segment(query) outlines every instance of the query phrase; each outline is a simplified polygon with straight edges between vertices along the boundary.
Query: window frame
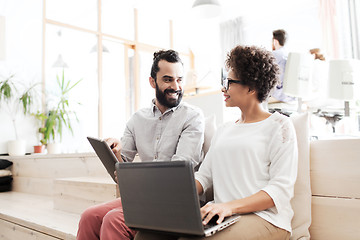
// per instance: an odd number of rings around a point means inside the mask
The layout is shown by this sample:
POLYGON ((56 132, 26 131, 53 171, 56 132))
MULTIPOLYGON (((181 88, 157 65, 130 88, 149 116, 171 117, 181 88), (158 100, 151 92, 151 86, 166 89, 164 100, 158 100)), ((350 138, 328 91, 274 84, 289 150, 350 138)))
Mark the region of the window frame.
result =
MULTIPOLYGON (((134 85, 134 88, 130 90, 126 97, 126 108, 124 111, 127 119, 136 111, 139 109, 140 101, 140 67, 139 54, 142 52, 152 53, 160 49, 166 49, 165 47, 148 44, 143 42, 139 42, 138 11, 135 7, 134 10, 134 40, 128 39, 113 35, 104 33, 102 30, 102 12, 101 8, 102 4, 102 0, 97 0, 97 29, 96 31, 70 24, 57 21, 47 17, 46 6, 47 0, 43 0, 43 4, 42 39, 43 43, 42 50, 42 110, 45 111, 46 101, 46 65, 48 60, 46 58, 46 30, 48 25, 53 25, 78 31, 81 31, 96 35, 97 39, 97 61, 98 73, 97 77, 98 83, 98 137, 103 138, 103 92, 102 88, 103 84, 103 44, 102 46, 103 39, 112 39, 117 41, 124 45, 125 51, 124 57, 125 71, 125 86, 129 88, 134 85), (134 52, 134 63, 133 76, 134 81, 131 85, 130 80, 131 78, 129 69, 130 63, 127 55, 128 49, 132 49, 134 52), (131 95, 134 95, 134 102, 132 102, 131 95)), ((181 55, 189 58, 190 68, 194 69, 194 56, 190 50, 187 52, 179 52, 181 55)), ((173 25, 172 20, 169 20, 169 45, 172 50, 174 46, 173 41, 173 25)))

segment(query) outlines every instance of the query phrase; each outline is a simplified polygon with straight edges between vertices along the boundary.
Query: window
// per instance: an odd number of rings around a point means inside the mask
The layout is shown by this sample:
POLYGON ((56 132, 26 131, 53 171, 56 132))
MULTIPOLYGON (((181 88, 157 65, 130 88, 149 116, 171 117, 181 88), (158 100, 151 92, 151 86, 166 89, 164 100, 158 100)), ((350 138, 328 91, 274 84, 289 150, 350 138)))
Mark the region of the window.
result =
POLYGON ((46 16, 47 18, 60 23, 69 24, 83 28, 92 30, 96 32, 97 26, 97 0, 75 0, 77 1, 69 0, 46 0, 46 16))
MULTIPOLYGON (((159 49, 167 49, 173 46, 172 39, 172 23, 162 17, 149 16, 147 11, 134 9, 131 2, 112 0, 82 0, 78 1, 62 0, 44 0, 46 6, 45 10, 43 35, 45 39, 43 63, 43 80, 47 93, 56 90, 56 78, 64 71, 65 79, 74 82, 83 79, 71 92, 72 107, 77 113, 79 123, 73 118, 74 136, 70 141, 63 141, 64 152, 81 152, 90 150, 90 146, 86 140, 86 136, 97 136, 101 138, 112 137, 121 137, 127 121, 133 112, 142 107, 147 107, 154 96, 154 91, 150 86, 148 80, 152 62, 153 52, 159 49), (80 105, 75 103, 80 101, 80 105)), ((183 52, 182 59, 188 65, 190 61, 190 54, 183 52)), ((47 94, 45 105, 51 104, 51 94, 47 94)), ((64 140, 72 136, 67 133, 63 134, 64 140)))

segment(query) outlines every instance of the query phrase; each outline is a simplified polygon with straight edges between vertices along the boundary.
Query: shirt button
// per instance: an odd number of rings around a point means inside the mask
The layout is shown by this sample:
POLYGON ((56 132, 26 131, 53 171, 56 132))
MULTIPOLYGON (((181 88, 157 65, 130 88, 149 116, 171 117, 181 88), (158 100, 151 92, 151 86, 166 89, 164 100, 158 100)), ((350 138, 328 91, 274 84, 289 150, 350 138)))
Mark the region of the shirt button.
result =
POLYGON ((159 137, 157 137, 156 140, 159 140, 159 137))
POLYGON ((162 117, 159 117, 159 120, 162 120, 162 117))

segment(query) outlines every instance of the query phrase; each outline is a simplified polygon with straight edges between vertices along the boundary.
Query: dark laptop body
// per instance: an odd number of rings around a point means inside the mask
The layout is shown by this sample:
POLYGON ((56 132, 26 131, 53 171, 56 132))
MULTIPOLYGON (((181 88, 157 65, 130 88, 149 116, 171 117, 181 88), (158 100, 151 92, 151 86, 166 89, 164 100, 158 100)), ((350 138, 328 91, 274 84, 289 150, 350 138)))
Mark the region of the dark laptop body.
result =
POLYGON ((126 225, 132 228, 137 229, 158 231, 185 235, 208 236, 230 225, 238 220, 241 216, 233 216, 221 224, 217 225, 205 230, 201 218, 199 200, 196 188, 192 164, 187 161, 169 161, 165 162, 148 162, 126 163, 117 163, 116 166, 118 181, 126 225))
POLYGON ((115 155, 106 142, 103 140, 91 137, 87 137, 88 140, 92 146, 96 153, 99 158, 103 164, 107 171, 115 182, 115 174, 114 176, 115 169, 115 165, 118 161, 115 155))

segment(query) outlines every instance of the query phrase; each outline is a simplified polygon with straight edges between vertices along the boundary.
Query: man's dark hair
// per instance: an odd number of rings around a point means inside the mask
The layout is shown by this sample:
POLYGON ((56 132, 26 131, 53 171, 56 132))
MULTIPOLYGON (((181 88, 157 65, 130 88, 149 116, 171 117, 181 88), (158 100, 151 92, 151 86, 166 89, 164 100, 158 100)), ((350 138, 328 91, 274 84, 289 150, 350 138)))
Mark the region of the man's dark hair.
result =
POLYGON ((239 45, 231 50, 228 54, 225 63, 227 68, 232 70, 237 78, 236 80, 240 80, 242 85, 248 86, 250 90, 255 90, 257 94, 257 98, 261 103, 267 98, 271 90, 278 84, 279 74, 279 68, 273 55, 272 52, 266 50, 266 49, 253 46, 243 46, 239 45))
POLYGON ((182 64, 183 64, 179 56, 178 52, 177 52, 173 50, 160 50, 156 52, 155 51, 153 58, 153 62, 151 70, 151 77, 156 80, 156 76, 160 69, 158 65, 158 64, 160 60, 164 60, 171 63, 175 63, 179 62, 182 64))
POLYGON ((273 39, 276 39, 282 47, 283 46, 284 46, 287 40, 287 34, 285 30, 281 29, 277 30, 274 30, 273 33, 273 39))

